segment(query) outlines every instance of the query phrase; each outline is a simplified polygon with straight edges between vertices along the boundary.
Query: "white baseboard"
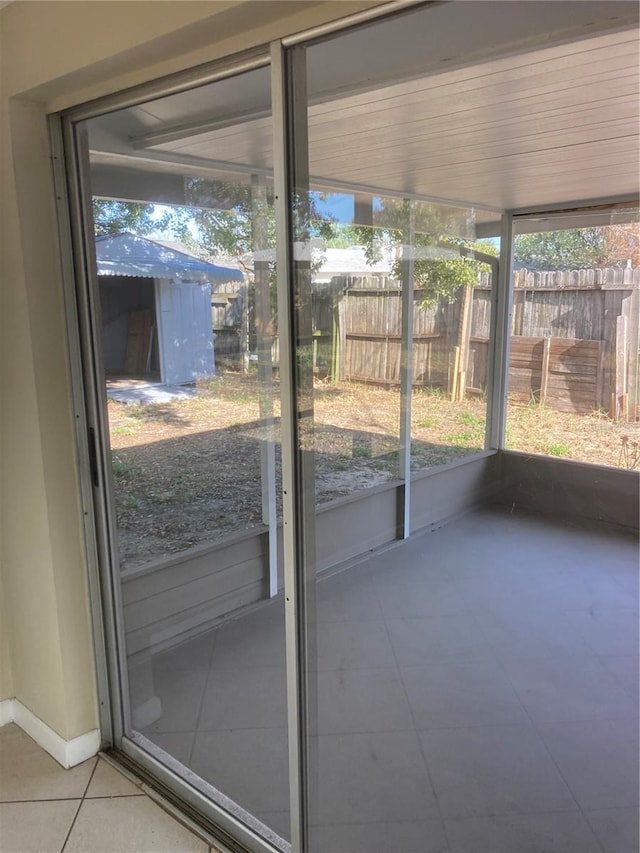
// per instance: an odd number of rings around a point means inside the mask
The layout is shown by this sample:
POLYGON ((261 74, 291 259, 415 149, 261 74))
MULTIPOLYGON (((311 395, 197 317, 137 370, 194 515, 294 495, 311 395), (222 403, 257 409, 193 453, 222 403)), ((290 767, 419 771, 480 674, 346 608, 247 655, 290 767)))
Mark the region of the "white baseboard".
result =
POLYGON ((14 721, 15 717, 15 711, 14 707, 16 699, 11 698, 0 701, 0 727, 14 721))
POLYGON ((0 702, 0 726, 13 722, 25 732, 60 764, 67 769, 81 763, 91 757, 97 754, 100 749, 101 743, 99 729, 94 729, 68 741, 64 739, 56 732, 36 716, 17 699, 8 699, 0 702))

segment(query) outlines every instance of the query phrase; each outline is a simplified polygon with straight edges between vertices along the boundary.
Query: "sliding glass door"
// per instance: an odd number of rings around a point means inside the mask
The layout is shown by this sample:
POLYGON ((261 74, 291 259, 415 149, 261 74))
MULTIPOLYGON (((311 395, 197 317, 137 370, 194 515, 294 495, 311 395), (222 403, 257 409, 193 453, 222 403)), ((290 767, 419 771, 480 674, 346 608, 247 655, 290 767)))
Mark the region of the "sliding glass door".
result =
MULTIPOLYGON (((563 278, 553 299, 545 282, 511 289, 512 237, 578 227, 558 219, 541 227, 527 214, 553 195, 550 175, 570 175, 589 139, 571 143, 578 129, 557 93, 591 101, 596 83, 604 100, 617 75, 591 81, 617 52, 577 40, 551 40, 545 24, 521 14, 498 19, 492 3, 423 5, 363 26, 274 43, 267 51, 70 111, 64 120, 76 265, 77 337, 83 356, 77 420, 85 422, 87 452, 82 458, 96 523, 88 539, 99 559, 115 745, 250 853, 415 853, 448 848, 446 821, 511 816, 510 786, 520 786, 528 761, 501 757, 489 710, 497 695, 504 725, 525 725, 488 636, 483 605, 461 593, 470 579, 481 603, 473 544, 461 546, 465 584, 456 586, 448 547, 418 542, 392 550, 415 531, 434 530, 498 493, 507 388, 512 395, 506 418, 509 448, 584 459, 539 422, 540 442, 517 439, 518 413, 570 406, 601 433, 603 417, 625 424, 637 401, 638 289, 628 269, 616 288, 577 276, 571 304, 563 278), (531 151, 543 124, 529 104, 551 112, 561 143, 531 151), (469 783, 471 753, 490 766, 496 797, 469 783), (490 38, 491 53, 479 56, 480 31, 490 38), (604 306, 602 342, 593 305, 604 306)), ((621 434, 613 451, 636 464, 638 449, 621 434)), ((581 166, 584 181, 597 173, 588 159, 581 166)))
POLYGON ((104 560, 116 603, 117 633, 115 653, 120 680, 121 707, 115 723, 116 745, 137 757, 144 753, 171 769, 216 804, 214 819, 230 830, 243 824, 248 845, 285 847, 290 836, 287 699, 283 583, 280 421, 281 347, 276 257, 270 67, 265 64, 183 91, 140 101, 74 122, 88 272, 79 294, 86 322, 87 385, 96 402, 88 425, 95 461, 95 484, 104 496, 104 560))

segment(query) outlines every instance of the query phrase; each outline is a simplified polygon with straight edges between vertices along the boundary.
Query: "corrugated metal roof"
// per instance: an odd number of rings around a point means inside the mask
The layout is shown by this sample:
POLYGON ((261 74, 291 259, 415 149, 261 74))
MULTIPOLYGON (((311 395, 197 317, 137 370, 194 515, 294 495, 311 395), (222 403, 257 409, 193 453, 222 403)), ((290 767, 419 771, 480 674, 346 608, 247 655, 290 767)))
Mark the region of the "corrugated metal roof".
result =
POLYGON ((179 280, 183 282, 218 284, 231 281, 243 281, 243 274, 237 269, 216 265, 202 261, 194 256, 168 247, 156 241, 134 235, 128 232, 96 237, 96 248, 97 270, 99 276, 121 276, 179 280))
POLYGON ((393 264, 393 258, 391 252, 385 252, 384 257, 372 264, 367 261, 364 246, 353 246, 348 248, 327 248, 320 255, 322 262, 319 268, 314 273, 314 281, 328 281, 335 276, 364 276, 373 274, 384 275, 389 275, 393 264))

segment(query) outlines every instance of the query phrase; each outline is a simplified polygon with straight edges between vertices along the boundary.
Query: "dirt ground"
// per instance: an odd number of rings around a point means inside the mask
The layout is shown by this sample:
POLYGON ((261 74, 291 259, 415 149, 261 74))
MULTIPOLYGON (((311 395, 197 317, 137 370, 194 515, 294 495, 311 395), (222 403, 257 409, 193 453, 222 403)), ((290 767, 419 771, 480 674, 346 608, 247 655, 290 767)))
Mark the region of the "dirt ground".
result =
MULTIPOLYGON (((108 401, 113 475, 122 566, 140 565, 160 555, 177 552, 204 542, 211 542, 262 523, 261 450, 264 438, 278 439, 278 401, 273 406, 275 425, 270 428, 261 424, 257 379, 228 372, 199 385, 196 397, 143 406, 108 401)), ((317 504, 396 478, 400 405, 400 391, 352 383, 333 385, 317 383, 314 389, 314 433, 317 504)), ((576 415, 533 406, 509 406, 507 440, 509 448, 619 467, 640 468, 640 424, 613 423, 604 414, 576 415)), ((423 470, 480 450, 484 443, 486 401, 477 397, 453 404, 438 388, 414 392, 412 404, 412 471, 423 470)), ((276 443, 276 472, 279 479, 279 455, 276 443)))

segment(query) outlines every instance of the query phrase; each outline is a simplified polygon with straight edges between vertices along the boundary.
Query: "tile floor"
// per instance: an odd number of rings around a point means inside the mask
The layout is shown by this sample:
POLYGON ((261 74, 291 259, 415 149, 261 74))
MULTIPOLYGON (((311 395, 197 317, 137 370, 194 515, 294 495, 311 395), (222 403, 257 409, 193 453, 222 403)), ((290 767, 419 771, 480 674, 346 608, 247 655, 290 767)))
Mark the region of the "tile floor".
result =
MULTIPOLYGON (((468 516, 320 582, 317 588, 317 736, 312 739, 314 839, 321 853, 638 853, 638 547, 632 537, 557 525, 536 518, 486 510, 468 516)), ((288 837, 287 747, 283 602, 278 601, 154 658, 146 665, 163 712, 143 733, 283 836, 288 837)), ((133 694, 141 674, 140 668, 130 671, 133 694)))
MULTIPOLYGON (((373 557, 357 567, 319 582, 317 593, 317 735, 312 741, 315 792, 312 837, 319 853, 638 853, 638 543, 623 536, 551 525, 536 519, 484 511, 373 557)), ((276 602, 152 659, 149 666, 163 714, 144 733, 285 837, 288 833, 287 747, 282 603, 276 602)), ((11 724, 0 729, 0 853, 145 853, 149 851, 213 851, 208 845, 163 810, 102 757, 65 772, 24 733, 11 724)))
POLYGON ((0 853, 128 853, 216 853, 216 851, 164 811, 136 785, 101 757, 91 759, 70 770, 65 770, 14 724, 0 728, 0 853))

